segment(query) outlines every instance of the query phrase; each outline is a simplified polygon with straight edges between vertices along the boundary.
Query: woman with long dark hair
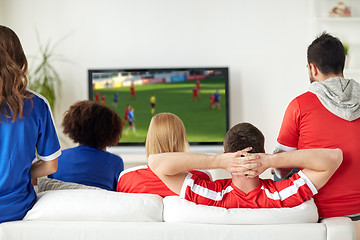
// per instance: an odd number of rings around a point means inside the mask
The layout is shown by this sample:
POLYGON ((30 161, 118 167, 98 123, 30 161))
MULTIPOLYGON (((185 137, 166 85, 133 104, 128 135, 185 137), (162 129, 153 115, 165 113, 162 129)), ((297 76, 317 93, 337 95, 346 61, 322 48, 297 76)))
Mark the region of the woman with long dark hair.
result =
POLYGON ((32 207, 36 200, 36 195, 30 180, 56 172, 57 166, 57 158, 61 154, 60 147, 51 112, 48 102, 44 97, 30 90, 26 89, 27 83, 27 76, 26 78, 28 64, 19 39, 15 33, 7 27, 0 25, 0 223, 8 221, 19 220, 23 218, 27 212, 32 207), (39 160, 34 161, 38 156, 39 160))

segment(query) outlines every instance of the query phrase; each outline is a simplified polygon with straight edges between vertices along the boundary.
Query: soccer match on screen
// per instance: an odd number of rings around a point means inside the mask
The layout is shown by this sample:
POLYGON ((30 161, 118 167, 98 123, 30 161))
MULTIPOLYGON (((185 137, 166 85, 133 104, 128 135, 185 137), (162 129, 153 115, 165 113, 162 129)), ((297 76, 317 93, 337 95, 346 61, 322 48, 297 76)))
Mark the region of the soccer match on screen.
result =
POLYGON ((124 124, 120 145, 123 143, 144 143, 150 121, 153 115, 162 112, 170 112, 179 116, 185 125, 188 141, 192 143, 202 143, 221 142, 228 128, 227 101, 226 89, 227 87, 227 69, 223 68, 215 69, 197 69, 154 69, 140 70, 136 69, 128 70, 89 70, 89 90, 90 99, 100 104, 107 105, 116 111, 120 116, 124 124))

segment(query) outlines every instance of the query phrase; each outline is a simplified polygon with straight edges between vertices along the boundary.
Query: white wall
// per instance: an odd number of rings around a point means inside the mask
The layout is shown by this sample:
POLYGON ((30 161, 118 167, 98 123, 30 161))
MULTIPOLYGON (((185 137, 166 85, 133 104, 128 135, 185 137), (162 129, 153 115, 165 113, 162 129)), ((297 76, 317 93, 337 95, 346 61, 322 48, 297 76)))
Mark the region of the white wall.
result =
POLYGON ((0 0, 0 23, 3 23, 5 20, 5 12, 4 7, 5 5, 4 0, 0 0))
MULTIPOLYGON (((40 34, 42 42, 50 40, 54 43, 64 36, 69 35, 61 44, 57 46, 56 51, 72 63, 57 62, 56 66, 63 80, 55 115, 57 124, 60 125, 63 112, 75 101, 87 98, 88 89, 87 82, 87 69, 93 68, 193 66, 230 66, 230 104, 231 126, 244 120, 253 123, 263 131, 267 139, 266 146, 267 151, 273 150, 283 114, 287 105, 293 97, 307 90, 308 80, 306 69, 306 49, 313 36, 309 36, 310 20, 310 1, 286 0, 161 0, 32 0, 0 0, 1 18, 0 23, 10 27, 19 35, 27 56, 36 55, 38 46, 35 33, 35 27, 40 34)), ((62 136, 62 147, 67 147, 70 143, 62 136)))

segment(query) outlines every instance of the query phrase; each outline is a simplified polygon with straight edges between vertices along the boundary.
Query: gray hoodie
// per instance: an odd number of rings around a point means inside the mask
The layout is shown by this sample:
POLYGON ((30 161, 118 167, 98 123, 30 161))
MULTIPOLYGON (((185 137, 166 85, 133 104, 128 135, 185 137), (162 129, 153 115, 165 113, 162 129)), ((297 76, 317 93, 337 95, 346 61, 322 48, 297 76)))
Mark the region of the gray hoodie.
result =
POLYGON ((310 86, 309 91, 315 94, 318 98, 325 108, 335 115, 339 117, 348 121, 352 121, 358 119, 360 116, 360 84, 352 79, 345 79, 341 77, 334 77, 326 80, 317 82, 313 82, 310 86))

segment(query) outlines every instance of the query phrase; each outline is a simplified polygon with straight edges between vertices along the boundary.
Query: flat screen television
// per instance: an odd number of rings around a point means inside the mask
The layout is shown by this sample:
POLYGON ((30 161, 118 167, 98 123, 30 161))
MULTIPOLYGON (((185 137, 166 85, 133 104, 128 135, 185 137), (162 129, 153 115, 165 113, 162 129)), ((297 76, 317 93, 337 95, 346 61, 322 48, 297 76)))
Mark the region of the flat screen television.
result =
POLYGON ((135 130, 129 127, 128 121, 126 120, 121 139, 118 145, 129 146, 144 146, 148 127, 151 119, 153 115, 162 112, 170 112, 175 114, 181 118, 185 126, 188 140, 191 145, 221 145, 225 134, 229 127, 229 103, 228 90, 229 86, 228 75, 228 68, 224 67, 212 67, 194 68, 191 67, 187 68, 169 68, 125 69, 88 69, 89 91, 89 99, 99 103, 104 104, 115 110, 124 121, 128 111, 126 108, 133 109, 135 130))

